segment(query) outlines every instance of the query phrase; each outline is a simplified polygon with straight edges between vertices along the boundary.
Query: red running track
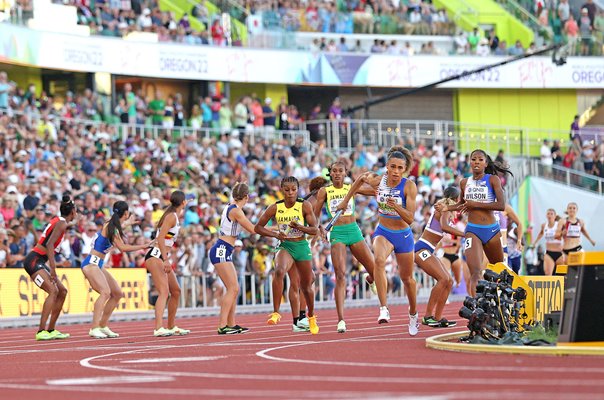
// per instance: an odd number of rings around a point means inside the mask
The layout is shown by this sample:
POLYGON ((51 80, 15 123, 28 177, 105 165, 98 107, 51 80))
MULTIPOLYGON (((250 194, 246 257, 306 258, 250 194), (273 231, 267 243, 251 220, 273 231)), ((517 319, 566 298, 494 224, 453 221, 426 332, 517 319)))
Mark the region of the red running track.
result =
MULTIPOLYGON (((239 317, 238 324, 252 328, 247 334, 218 336, 215 332, 216 318, 182 319, 178 325, 193 330, 190 335, 181 337, 153 338, 151 321, 114 323, 111 328, 122 335, 116 339, 92 339, 87 336, 88 326, 58 326, 63 331, 71 333, 72 338, 60 341, 36 342, 33 338, 36 329, 7 329, 0 331, 0 399, 32 400, 37 399, 93 399, 114 400, 259 398, 274 399, 368 399, 505 399, 509 398, 552 399, 604 399, 604 357, 573 357, 470 354, 434 350, 425 348, 425 338, 445 331, 459 331, 460 327, 441 329, 422 327, 418 336, 411 338, 407 332, 407 306, 395 306, 391 308, 392 321, 386 325, 377 325, 377 308, 347 309, 347 333, 337 334, 335 310, 322 310, 318 318, 321 331, 319 335, 292 332, 289 315, 285 314, 279 326, 267 326, 265 315, 247 315, 239 317)), ((456 313, 460 304, 447 306, 445 317, 460 320, 456 313)))

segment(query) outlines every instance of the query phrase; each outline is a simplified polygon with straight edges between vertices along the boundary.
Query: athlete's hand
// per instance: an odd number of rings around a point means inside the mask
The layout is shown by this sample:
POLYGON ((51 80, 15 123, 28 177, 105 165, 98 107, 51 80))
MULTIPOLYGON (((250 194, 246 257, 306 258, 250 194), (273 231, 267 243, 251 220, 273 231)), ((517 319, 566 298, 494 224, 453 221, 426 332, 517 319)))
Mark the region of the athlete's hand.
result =
POLYGON ((157 243, 157 239, 154 239, 150 241, 145 245, 142 246, 144 246, 143 248, 155 247, 157 243))
POLYGON ((278 232, 274 237, 280 241, 285 241, 287 238, 287 236, 282 232, 278 232))
POLYGON ((58 280, 57 273, 55 268, 51 268, 50 274, 52 282, 57 282, 58 280))
POLYGON ((169 260, 165 260, 167 261, 164 261, 164 271, 165 273, 169 273, 172 269, 172 264, 169 260))
POLYGON ((293 220, 289 223, 289 227, 290 227, 294 229, 298 229, 303 226, 297 222, 298 221, 293 220))
POLYGON ((521 252, 521 250, 522 252, 524 247, 523 245, 521 240, 520 239, 517 243, 517 250, 521 252))
POLYGON ((327 237, 327 233, 322 225, 319 225, 319 237, 326 243, 328 243, 327 237))
POLYGON ((403 207, 392 197, 388 197, 386 203, 388 206, 398 212, 403 210, 403 207))
POLYGON ((440 213, 449 211, 448 210, 448 206, 446 204, 440 203, 436 203, 434 206, 435 210, 440 213))
POLYGON ((596 242, 594 240, 590 239, 590 241, 593 247, 594 246, 595 248, 596 242))
POLYGON ((348 205, 348 202, 341 201, 336 208, 334 213, 338 213, 336 212, 341 211, 343 212, 347 209, 348 205))

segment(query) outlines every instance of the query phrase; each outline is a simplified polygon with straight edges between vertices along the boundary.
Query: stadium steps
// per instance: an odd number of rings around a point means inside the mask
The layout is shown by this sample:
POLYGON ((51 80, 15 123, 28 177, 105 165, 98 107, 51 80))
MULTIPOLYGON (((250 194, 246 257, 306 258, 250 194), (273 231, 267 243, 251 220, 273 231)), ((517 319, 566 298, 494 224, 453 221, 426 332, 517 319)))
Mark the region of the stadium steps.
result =
POLYGON ((494 0, 434 0, 433 2, 436 8, 442 8, 446 9, 451 19, 464 30, 469 31, 476 27, 482 30, 482 27, 492 26, 496 28, 497 35, 500 40, 506 40, 509 45, 513 45, 518 38, 526 48, 530 43, 534 41, 534 33, 529 27, 525 26, 521 20, 515 17, 494 0))
POLYGON ((586 121, 585 126, 604 126, 604 97, 602 97, 598 103, 597 103, 588 110, 589 116, 588 114, 589 119, 586 121))
MULTIPOLYGON (((192 0, 159 0, 159 6, 160 10, 173 12, 176 20, 180 20, 185 12, 190 16, 189 20, 192 28, 197 31, 204 31, 205 29, 202 23, 196 18, 191 16, 192 9, 197 3, 192 0)), ((237 33, 238 33, 238 38, 242 44, 247 44, 247 28, 245 24, 231 17, 231 23, 233 27, 233 42, 237 33)), ((208 18, 210 26, 207 27, 209 31, 211 24, 215 17, 219 16, 222 12, 219 7, 212 3, 206 0, 205 4, 208 10, 208 18)))

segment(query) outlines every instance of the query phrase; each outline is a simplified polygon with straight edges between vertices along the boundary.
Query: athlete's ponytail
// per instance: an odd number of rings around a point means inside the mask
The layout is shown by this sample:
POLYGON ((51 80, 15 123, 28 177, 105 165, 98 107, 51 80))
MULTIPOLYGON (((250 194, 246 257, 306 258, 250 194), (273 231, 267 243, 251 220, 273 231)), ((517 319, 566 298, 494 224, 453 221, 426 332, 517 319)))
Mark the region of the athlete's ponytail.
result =
POLYGON ((63 195, 62 200, 60 207, 60 212, 62 217, 66 217, 66 216, 70 215, 75 208, 75 204, 69 195, 63 195))
POLYGON ((485 173, 493 175, 497 175, 498 173, 509 174, 513 177, 513 173, 510 171, 509 166, 497 161, 493 161, 489 155, 485 151, 480 149, 476 149, 471 153, 470 158, 471 158, 473 154, 478 153, 482 153, 487 161, 487 165, 485 169, 485 173))
POLYGON ((123 230, 121 224, 121 219, 125 214, 128 210, 128 203, 124 201, 118 201, 113 204, 113 213, 110 219, 107 224, 107 238, 110 243, 114 243, 113 242, 116 232, 123 238, 123 230))
POLYGON ((180 207, 185 201, 186 196, 183 191, 177 190, 172 193, 170 197, 170 206, 166 209, 156 225, 156 230, 160 228, 166 216, 171 213, 176 211, 178 207, 180 207))

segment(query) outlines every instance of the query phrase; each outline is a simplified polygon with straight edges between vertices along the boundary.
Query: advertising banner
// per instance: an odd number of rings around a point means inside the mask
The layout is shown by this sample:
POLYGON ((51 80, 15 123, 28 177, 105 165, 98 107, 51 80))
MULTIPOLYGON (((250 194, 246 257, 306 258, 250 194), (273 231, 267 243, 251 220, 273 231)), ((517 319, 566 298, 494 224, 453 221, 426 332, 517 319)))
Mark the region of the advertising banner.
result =
MULTIPOLYGON (((23 269, 0 269, 0 318, 36 315, 40 314, 47 294, 37 286, 23 269)), ((57 268, 57 275, 63 285, 67 288, 68 292, 63 308, 63 313, 72 314, 91 313, 98 295, 90 286, 80 268, 57 268)), ((139 268, 131 269, 112 269, 108 270, 117 281, 124 293, 124 297, 117 306, 116 311, 139 311, 148 309, 148 296, 147 273, 145 269, 139 268)))
MULTIPOLYGON (((168 43, 144 43, 104 37, 83 37, 33 30, 8 24, 0 24, 0 61, 54 69, 174 79, 295 84, 373 86, 378 87, 419 87, 458 74, 502 61, 503 57, 445 56, 403 56, 383 54, 334 53, 315 53, 308 51, 296 51, 187 45, 168 43)), ((570 57, 564 66, 555 66, 549 57, 532 57, 443 84, 444 88, 494 88, 593 89, 604 88, 604 64, 601 57, 570 57)))

